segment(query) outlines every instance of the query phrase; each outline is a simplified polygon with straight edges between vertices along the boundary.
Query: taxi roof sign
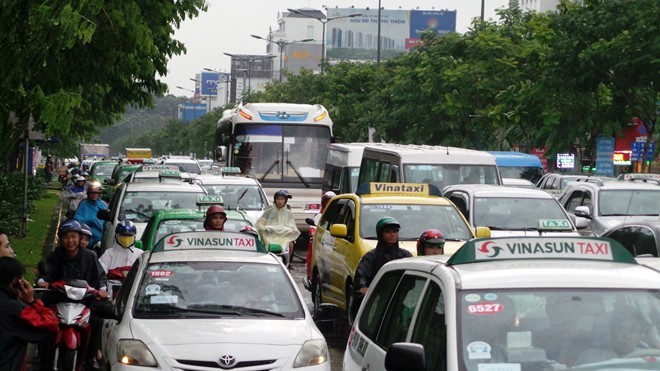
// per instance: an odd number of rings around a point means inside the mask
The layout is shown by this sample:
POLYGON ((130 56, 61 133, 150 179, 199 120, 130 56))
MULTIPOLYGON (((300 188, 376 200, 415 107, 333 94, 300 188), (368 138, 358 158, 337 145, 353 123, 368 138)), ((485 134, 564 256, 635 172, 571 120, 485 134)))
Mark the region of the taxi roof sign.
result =
POLYGON ((571 231, 574 229, 568 219, 539 219, 538 232, 547 231, 571 231))
POLYGON ((144 165, 137 169, 138 172, 155 171, 163 171, 167 170, 180 171, 180 169, 178 165, 173 165, 155 164, 152 164, 148 165, 144 165))
POLYGON ((358 187, 355 193, 359 195, 388 196, 420 196, 424 197, 429 196, 441 196, 441 193, 437 186, 431 184, 421 183, 400 183, 378 182, 363 183, 358 187))
POLYGON ((215 168, 212 170, 212 174, 215 175, 240 175, 241 171, 240 167, 223 167, 219 168, 215 168))
POLYGON ((181 176, 180 171, 178 170, 165 169, 159 171, 159 177, 164 178, 172 178, 170 177, 176 178, 180 178, 181 176))
POLYGON ((166 251, 193 250, 225 250, 240 251, 267 252, 264 246, 261 242, 254 234, 238 232, 239 233, 218 231, 191 231, 189 232, 174 233, 163 237, 159 241, 153 248, 153 252, 166 251))
POLYGON ((447 260, 447 265, 455 265, 489 261, 535 259, 554 259, 587 260, 609 261, 622 263, 637 264, 633 256, 618 242, 607 238, 568 236, 566 237, 513 237, 491 238, 479 238, 467 242, 447 260))
POLYGON ((196 205, 200 206, 205 205, 223 205, 223 200, 222 196, 218 195, 202 195, 197 197, 196 205))

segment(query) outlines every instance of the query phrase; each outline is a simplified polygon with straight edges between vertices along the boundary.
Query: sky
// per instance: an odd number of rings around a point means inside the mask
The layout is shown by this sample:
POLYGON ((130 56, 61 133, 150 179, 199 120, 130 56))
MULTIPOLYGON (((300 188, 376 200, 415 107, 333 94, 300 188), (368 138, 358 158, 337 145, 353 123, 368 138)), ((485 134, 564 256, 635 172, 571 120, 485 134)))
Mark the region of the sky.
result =
MULTIPOLYGON (((320 9, 324 6, 331 7, 363 9, 367 8, 378 9, 378 0, 207 0, 208 10, 195 18, 185 20, 175 33, 174 38, 184 43, 187 49, 186 53, 172 58, 168 63, 168 75, 159 79, 168 85, 170 93, 177 96, 192 96, 195 75, 205 68, 226 72, 230 70, 230 58, 222 53, 241 54, 266 54, 266 41, 251 38, 251 34, 267 37, 270 29, 276 30, 278 13, 287 9, 308 8, 320 9), (179 86, 192 91, 175 88, 179 86)), ((481 15, 481 0, 379 0, 384 9, 409 9, 432 10, 446 9, 457 11, 456 30, 461 33, 467 31, 472 19, 481 15)), ((506 7, 508 0, 485 0, 485 19, 496 19, 495 9, 506 7)))

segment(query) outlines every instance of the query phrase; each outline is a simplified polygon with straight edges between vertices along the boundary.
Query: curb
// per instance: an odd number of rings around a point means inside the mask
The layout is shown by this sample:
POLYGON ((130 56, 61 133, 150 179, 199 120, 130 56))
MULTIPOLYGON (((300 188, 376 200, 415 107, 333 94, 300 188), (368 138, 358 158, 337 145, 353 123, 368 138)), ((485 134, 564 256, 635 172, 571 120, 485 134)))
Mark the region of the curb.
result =
POLYGON ((44 242, 42 249, 42 257, 44 258, 53 250, 57 243, 57 231, 59 227, 61 221, 62 215, 62 204, 60 196, 61 191, 57 193, 58 200, 53 212, 47 236, 44 242))

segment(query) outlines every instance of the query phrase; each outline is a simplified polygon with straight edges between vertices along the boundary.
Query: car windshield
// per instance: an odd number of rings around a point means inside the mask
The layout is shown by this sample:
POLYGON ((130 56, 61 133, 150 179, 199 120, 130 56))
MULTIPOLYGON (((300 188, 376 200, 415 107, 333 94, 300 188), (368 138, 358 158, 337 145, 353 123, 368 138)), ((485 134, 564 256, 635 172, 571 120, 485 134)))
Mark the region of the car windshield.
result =
POLYGON ((304 318, 303 307, 288 275, 280 265, 219 261, 196 261, 187 262, 150 263, 142 276, 135 302, 134 312, 136 318, 195 318, 213 316, 223 316, 273 319, 274 318, 304 318))
POLYGON ((269 205, 258 185, 232 184, 219 185, 215 184, 205 184, 204 187, 207 191, 209 195, 218 195, 222 196, 224 205, 230 208, 235 208, 235 206, 240 206, 247 210, 262 210, 269 205))
POLYGON ((441 190, 446 186, 458 184, 500 184, 500 180, 498 176, 496 165, 468 165, 446 164, 406 164, 403 170, 405 182, 416 183, 427 183, 435 185, 441 190))
POLYGON ((459 290, 458 312, 460 369, 468 371, 505 369, 510 370, 647 370, 657 367, 657 358, 660 354, 660 290, 615 290, 591 289, 581 290, 527 289, 523 290, 459 290), (496 368, 503 365, 507 364, 507 368, 496 368))
POLYGON ((600 200, 602 200, 599 204, 599 212, 601 216, 615 216, 619 215, 638 216, 660 216, 660 187, 656 190, 602 190, 599 195, 600 200))
POLYGON ((567 216, 561 206, 553 199, 519 198, 491 197, 476 197, 474 201, 473 219, 475 226, 486 226, 492 229, 507 230, 514 230, 537 229, 540 219, 567 220, 567 216))
POLYGON ((115 163, 104 163, 102 164, 95 164, 93 167, 92 174, 90 174, 94 177, 101 178, 110 177, 114 169, 117 164, 115 163))
POLYGON ((520 178, 529 180, 535 183, 543 176, 544 172, 543 168, 536 167, 530 166, 531 167, 521 166, 498 166, 499 170, 502 177, 511 178, 520 178))
POLYGON ((580 177, 581 176, 575 175, 577 176, 565 176, 560 179, 560 189, 562 189, 563 190, 569 182, 574 181, 580 177))
POLYGON ((416 240, 425 230, 432 229, 441 230, 447 240, 468 240, 472 237, 468 226, 463 219, 459 211, 452 206, 438 205, 396 204, 362 204, 360 216, 361 238, 376 239, 376 224, 382 218, 387 216, 395 218, 400 224, 399 238, 401 241, 408 240, 416 240))
POLYGON ((134 222, 147 223, 157 210, 182 209, 196 209, 197 198, 203 192, 174 192, 152 191, 142 191, 138 192, 126 192, 122 202, 119 214, 119 220, 127 219, 134 222))
POLYGON ((198 163, 194 162, 184 162, 180 163, 176 162, 168 161, 165 163, 168 165, 175 165, 180 167, 181 171, 186 172, 192 174, 201 174, 201 169, 198 163))

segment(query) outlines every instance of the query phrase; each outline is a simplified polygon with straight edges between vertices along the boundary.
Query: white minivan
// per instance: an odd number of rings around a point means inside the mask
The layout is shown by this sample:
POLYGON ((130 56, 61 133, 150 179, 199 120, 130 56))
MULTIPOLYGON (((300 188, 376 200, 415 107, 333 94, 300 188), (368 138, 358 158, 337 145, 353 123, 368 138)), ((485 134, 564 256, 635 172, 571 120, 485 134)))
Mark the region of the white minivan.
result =
POLYGON ((358 178, 360 170, 360 165, 364 148, 371 143, 333 143, 329 145, 322 187, 322 192, 332 191, 337 194, 346 193, 354 193, 358 185, 358 178))

